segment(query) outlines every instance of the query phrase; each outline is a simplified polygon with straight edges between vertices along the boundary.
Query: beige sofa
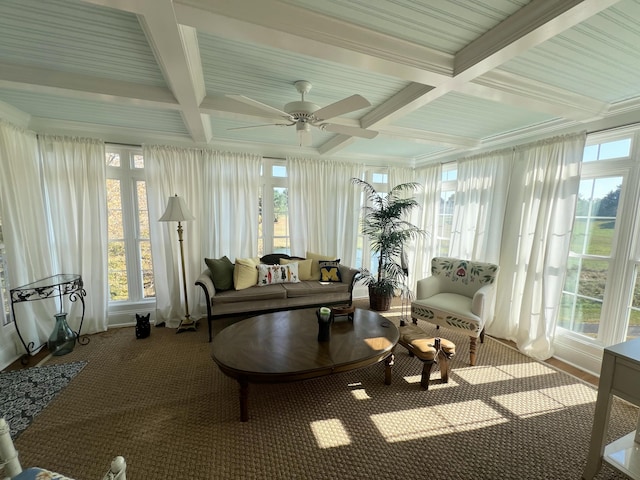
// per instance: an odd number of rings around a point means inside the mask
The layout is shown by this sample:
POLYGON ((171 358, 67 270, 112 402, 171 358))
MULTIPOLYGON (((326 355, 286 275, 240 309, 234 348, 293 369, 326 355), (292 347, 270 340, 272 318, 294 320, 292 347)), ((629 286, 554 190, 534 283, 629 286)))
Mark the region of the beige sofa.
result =
MULTIPOLYGON (((341 282, 322 282, 318 280, 302 280, 296 283, 282 283, 263 286, 254 285, 248 288, 239 289, 216 290, 212 272, 208 267, 200 275, 195 283, 203 288, 207 309, 207 317, 209 336, 209 341, 212 341, 212 320, 219 317, 253 313, 258 314, 273 311, 306 308, 327 305, 351 305, 353 288, 359 274, 360 270, 339 264, 341 282)), ((261 263, 270 264, 277 264, 280 257, 291 262, 299 259, 282 254, 272 254, 260 258, 261 263)))

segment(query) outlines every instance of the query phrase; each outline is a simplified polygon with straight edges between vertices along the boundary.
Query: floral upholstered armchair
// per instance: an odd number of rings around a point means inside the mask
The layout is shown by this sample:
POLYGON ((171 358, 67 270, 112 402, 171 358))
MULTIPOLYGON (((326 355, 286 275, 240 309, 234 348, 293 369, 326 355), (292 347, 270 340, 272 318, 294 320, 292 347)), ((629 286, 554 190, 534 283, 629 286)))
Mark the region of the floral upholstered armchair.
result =
POLYGON ((416 295, 411 305, 411 315, 414 325, 420 319, 436 325, 461 332, 470 336, 470 364, 474 366, 476 361, 477 339, 479 337, 482 343, 484 339, 484 326, 494 311, 496 281, 499 269, 498 265, 447 257, 433 257, 431 264, 431 276, 417 282, 416 295))
MULTIPOLYGON (((41 468, 30 468, 23 470, 11 437, 9 425, 4 418, 0 417, 0 479, 7 480, 74 480, 63 475, 41 468)), ((126 480, 126 462, 122 456, 117 456, 112 462, 110 468, 103 478, 103 480, 126 480)))

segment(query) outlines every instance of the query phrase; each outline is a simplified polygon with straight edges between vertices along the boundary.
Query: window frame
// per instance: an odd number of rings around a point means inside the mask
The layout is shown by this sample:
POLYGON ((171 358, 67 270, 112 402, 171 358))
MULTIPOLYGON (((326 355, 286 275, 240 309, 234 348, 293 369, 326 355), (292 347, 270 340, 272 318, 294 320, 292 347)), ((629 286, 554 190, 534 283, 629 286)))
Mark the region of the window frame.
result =
MULTIPOLYGON (((106 144, 106 154, 115 153, 120 154, 120 166, 116 167, 107 165, 107 179, 120 181, 120 197, 122 208, 126 270, 128 286, 128 300, 111 300, 109 294, 108 311, 115 313, 155 303, 156 297, 144 297, 144 280, 139 245, 140 240, 139 209, 137 194, 138 182, 145 182, 144 168, 134 168, 134 156, 142 156, 142 147, 106 144)), ((151 244, 150 238, 145 240, 151 244)))

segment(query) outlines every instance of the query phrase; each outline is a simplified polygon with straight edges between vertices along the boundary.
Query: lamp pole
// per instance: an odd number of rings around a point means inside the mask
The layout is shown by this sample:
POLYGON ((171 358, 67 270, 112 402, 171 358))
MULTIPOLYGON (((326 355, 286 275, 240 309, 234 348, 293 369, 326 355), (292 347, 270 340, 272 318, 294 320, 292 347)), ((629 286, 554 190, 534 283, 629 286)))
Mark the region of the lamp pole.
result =
POLYGON ((185 318, 181 321, 176 333, 179 333, 183 331, 196 331, 196 323, 190 318, 188 302, 186 275, 183 240, 183 229, 180 221, 179 220, 177 229, 180 248, 181 263, 183 282, 183 290, 185 302, 185 318))

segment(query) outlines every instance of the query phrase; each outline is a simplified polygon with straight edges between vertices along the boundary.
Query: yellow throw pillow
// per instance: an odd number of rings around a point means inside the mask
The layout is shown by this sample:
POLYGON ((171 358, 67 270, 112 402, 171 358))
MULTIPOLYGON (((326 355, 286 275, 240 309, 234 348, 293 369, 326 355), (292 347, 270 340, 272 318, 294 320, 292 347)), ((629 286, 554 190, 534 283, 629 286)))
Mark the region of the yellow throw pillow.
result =
POLYGON ((236 258, 233 277, 234 283, 234 289, 237 290, 245 289, 256 285, 258 280, 258 272, 257 267, 260 262, 259 257, 255 257, 253 258, 236 258))
POLYGON ((321 278, 319 261, 322 260, 334 260, 338 257, 322 255, 306 251, 306 258, 312 260, 311 273, 311 280, 320 280, 321 278))
POLYGON ((280 258, 280 264, 284 265, 292 263, 298 263, 298 276, 300 281, 313 280, 311 271, 312 267, 312 259, 301 260, 297 259, 288 259, 280 258))

